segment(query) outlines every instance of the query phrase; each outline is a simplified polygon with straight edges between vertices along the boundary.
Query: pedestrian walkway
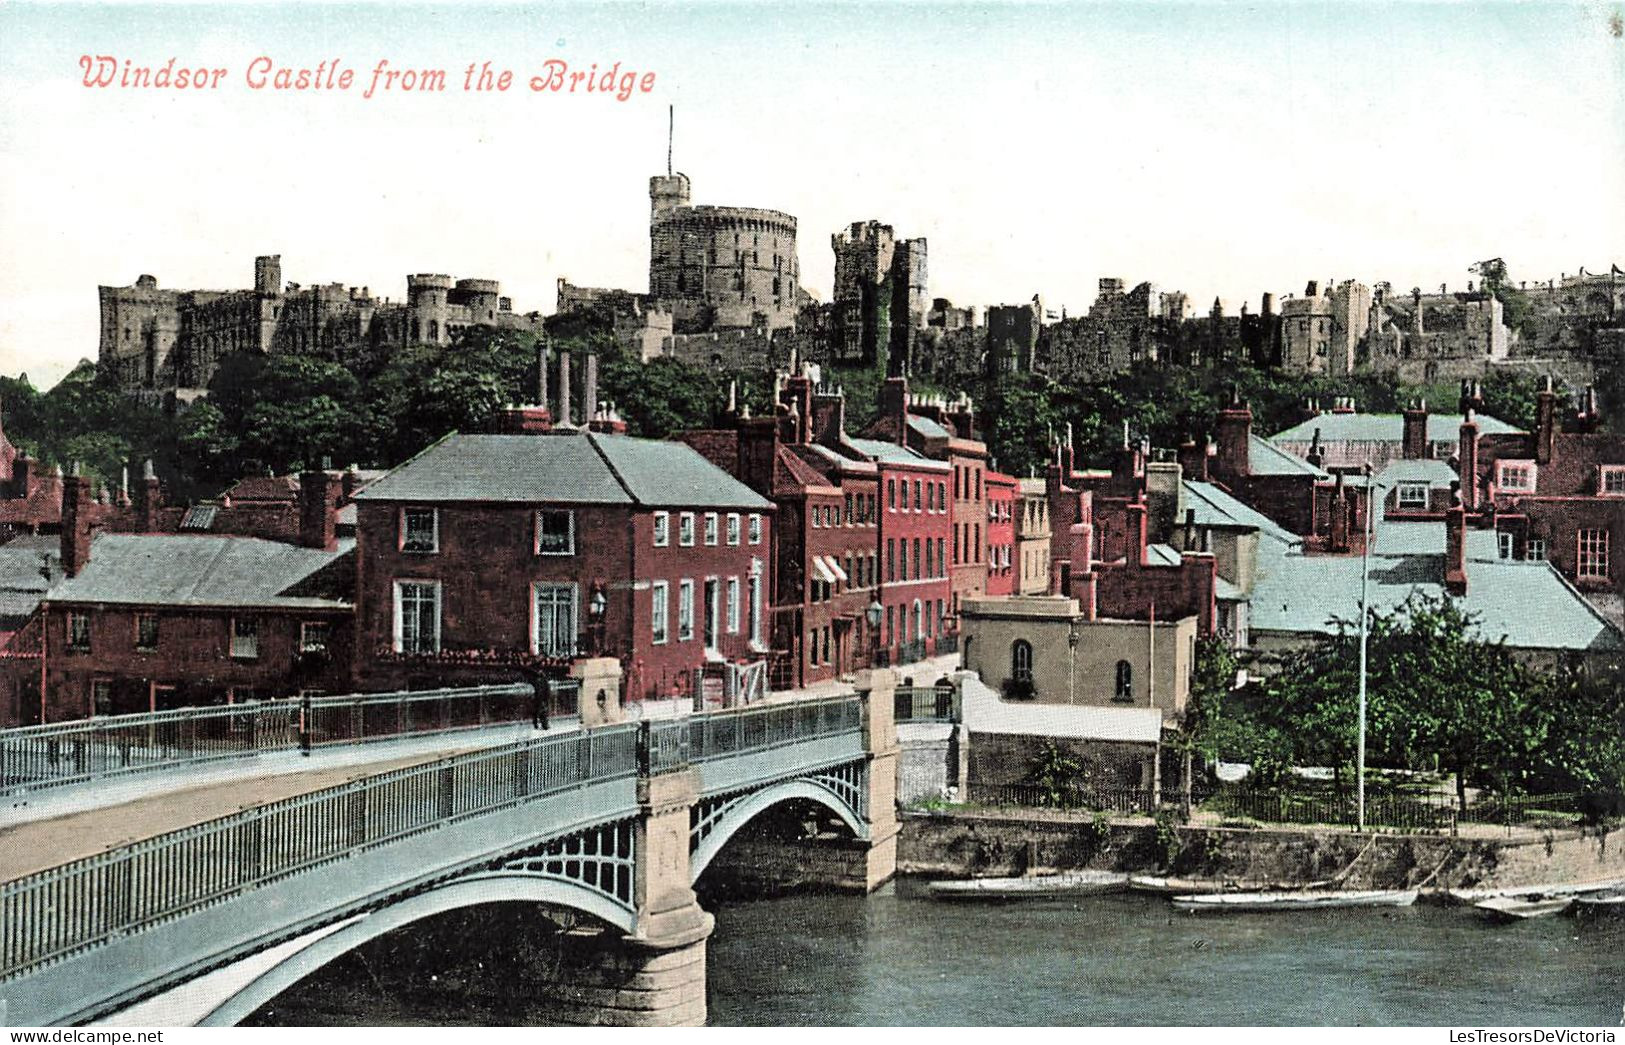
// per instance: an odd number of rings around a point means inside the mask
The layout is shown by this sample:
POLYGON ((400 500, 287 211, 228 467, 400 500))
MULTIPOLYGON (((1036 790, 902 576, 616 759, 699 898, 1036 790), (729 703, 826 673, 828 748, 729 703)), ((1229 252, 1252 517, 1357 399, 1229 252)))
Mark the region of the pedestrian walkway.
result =
MULTIPOLYGON (((295 751, 274 751, 243 757, 148 771, 140 774, 45 788, 35 792, 11 794, 0 798, 0 848, 5 845, 13 826, 44 820, 55 820, 93 810, 126 805, 173 792, 185 792, 220 784, 243 787, 255 780, 350 771, 353 776, 385 771, 379 765, 413 764, 454 753, 516 742, 537 733, 529 722, 490 726, 476 729, 409 735, 396 739, 315 748, 308 756, 295 751)), ((555 723, 554 730, 575 730, 579 725, 573 718, 555 723)), ((319 787, 293 789, 292 795, 319 787)))

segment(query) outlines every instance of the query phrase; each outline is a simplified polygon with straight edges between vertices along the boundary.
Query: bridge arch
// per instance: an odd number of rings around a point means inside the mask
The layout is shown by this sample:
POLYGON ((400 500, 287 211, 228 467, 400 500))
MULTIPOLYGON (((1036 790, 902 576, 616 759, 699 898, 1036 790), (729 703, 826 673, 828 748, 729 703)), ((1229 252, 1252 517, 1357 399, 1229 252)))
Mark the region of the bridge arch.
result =
POLYGON ((272 948, 122 1011, 107 1022, 148 1021, 148 1013, 165 1013, 171 1025, 234 1026, 305 977, 360 946, 384 934, 449 911, 495 903, 531 902, 578 911, 630 934, 634 927, 634 915, 585 885, 533 873, 501 870, 464 876, 272 948))
MULTIPOLYGON (((870 830, 868 823, 850 801, 833 787, 817 779, 799 778, 783 781, 724 802, 714 808, 709 827, 699 838, 690 855, 690 883, 697 883, 705 870, 730 839, 755 817, 781 802, 794 799, 810 800, 836 814, 858 839, 868 839, 870 830)), ((703 819, 700 828, 707 825, 703 819)))

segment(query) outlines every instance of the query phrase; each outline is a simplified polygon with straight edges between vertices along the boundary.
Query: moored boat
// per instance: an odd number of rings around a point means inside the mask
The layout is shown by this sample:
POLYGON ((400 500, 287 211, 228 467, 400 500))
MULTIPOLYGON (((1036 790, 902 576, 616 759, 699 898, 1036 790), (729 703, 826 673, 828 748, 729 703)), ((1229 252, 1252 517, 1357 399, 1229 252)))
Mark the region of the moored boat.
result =
POLYGON ((1605 919, 1616 920, 1625 920, 1625 888, 1581 895, 1574 897, 1574 911, 1578 920, 1582 923, 1598 921, 1605 919))
POLYGON ((1577 898, 1571 894, 1528 894, 1519 896, 1500 896, 1487 898, 1474 904, 1475 909, 1487 917, 1498 921, 1516 921, 1559 914, 1567 910, 1577 898))
POLYGON ((1005 900, 1058 898, 1096 894, 1124 890, 1128 885, 1128 874, 1099 871, 1077 871, 1049 875, 933 881, 927 884, 928 895, 941 900, 1005 900))
POLYGON ((1419 894, 1417 890, 1369 890, 1365 891, 1323 890, 1195 894, 1174 896, 1171 901, 1178 910, 1194 911, 1266 912, 1361 907, 1396 907, 1409 906, 1415 902, 1419 894))
POLYGON ((1289 891, 1291 886, 1269 882, 1249 882, 1209 878, 1188 878, 1136 875, 1129 878, 1128 888, 1133 891, 1165 896, 1188 895, 1201 895, 1219 893, 1289 891))
POLYGON ((1592 894, 1625 889, 1625 879, 1609 879, 1582 883, 1552 883, 1506 887, 1459 889, 1449 889, 1446 895, 1453 902, 1472 905, 1494 898, 1509 898, 1522 899, 1540 896, 1554 897, 1565 896, 1573 897, 1584 894, 1592 894))

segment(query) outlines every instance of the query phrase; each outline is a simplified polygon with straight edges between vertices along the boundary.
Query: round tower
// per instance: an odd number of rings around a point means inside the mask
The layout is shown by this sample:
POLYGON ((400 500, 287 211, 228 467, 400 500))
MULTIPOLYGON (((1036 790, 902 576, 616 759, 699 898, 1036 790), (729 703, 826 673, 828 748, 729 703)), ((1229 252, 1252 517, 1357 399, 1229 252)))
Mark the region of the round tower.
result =
POLYGON ((422 343, 443 344, 448 341, 447 322, 450 295, 456 284, 450 275, 421 273, 407 276, 411 332, 411 340, 422 343))

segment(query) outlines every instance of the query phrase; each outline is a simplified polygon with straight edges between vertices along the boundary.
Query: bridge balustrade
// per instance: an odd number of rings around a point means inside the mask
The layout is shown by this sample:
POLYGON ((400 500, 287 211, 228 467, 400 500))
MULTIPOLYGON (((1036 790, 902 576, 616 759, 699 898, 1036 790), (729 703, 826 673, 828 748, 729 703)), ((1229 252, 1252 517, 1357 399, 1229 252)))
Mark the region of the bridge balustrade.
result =
POLYGON ((422 832, 454 820, 553 795, 589 783, 633 776, 637 767, 637 734, 632 726, 616 726, 531 740, 401 769, 262 806, 124 846, 0 884, 0 981, 109 939, 146 929, 283 877, 422 832))
POLYGON ((962 721, 960 693, 957 688, 950 684, 941 686, 923 687, 897 687, 894 692, 894 718, 898 723, 915 722, 956 723, 962 721))
MULTIPOLYGON (((334 744, 351 744, 415 734, 475 728, 539 718, 535 692, 528 683, 429 690, 328 696, 306 700, 277 700, 236 705, 177 709, 0 730, 0 793, 60 785, 180 765, 334 744)), ((581 683, 573 680, 550 680, 546 698, 553 714, 574 713, 581 683)))

